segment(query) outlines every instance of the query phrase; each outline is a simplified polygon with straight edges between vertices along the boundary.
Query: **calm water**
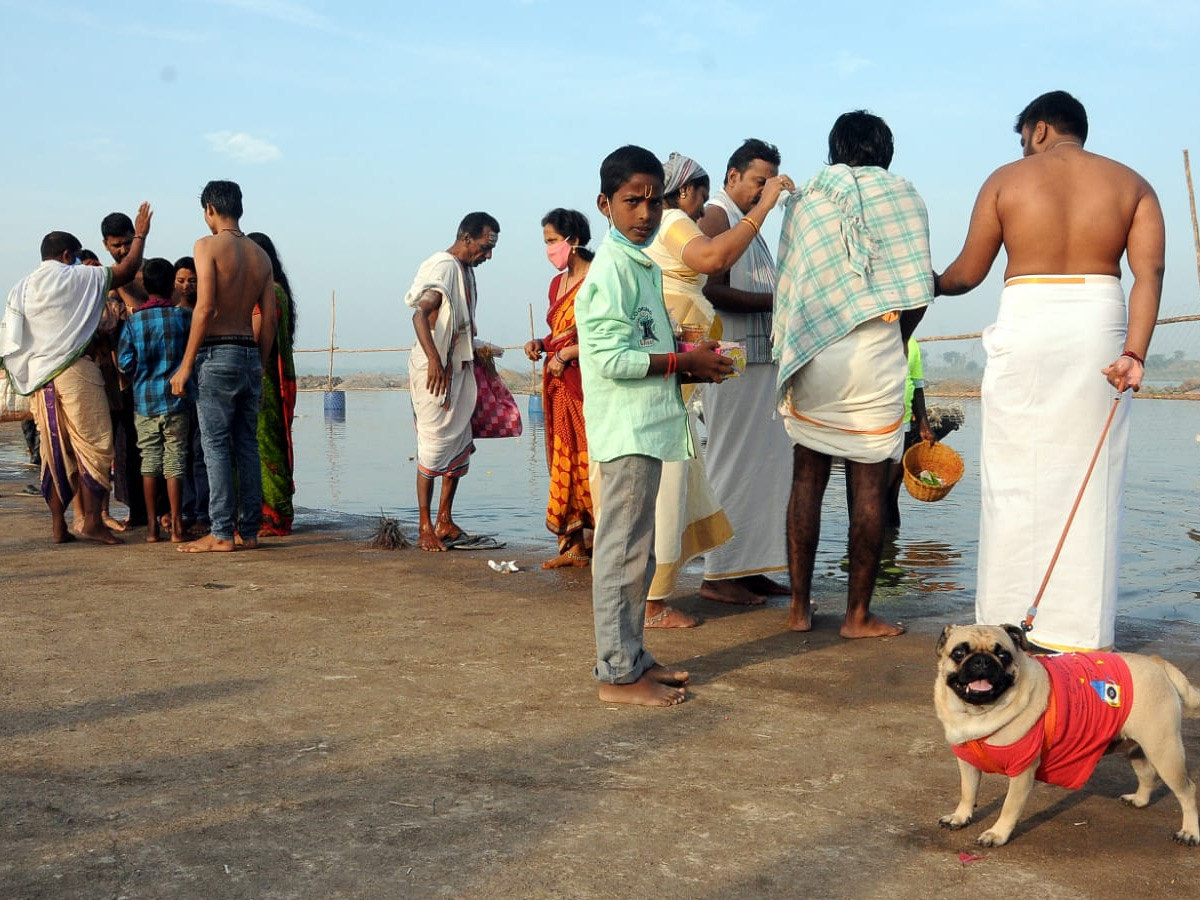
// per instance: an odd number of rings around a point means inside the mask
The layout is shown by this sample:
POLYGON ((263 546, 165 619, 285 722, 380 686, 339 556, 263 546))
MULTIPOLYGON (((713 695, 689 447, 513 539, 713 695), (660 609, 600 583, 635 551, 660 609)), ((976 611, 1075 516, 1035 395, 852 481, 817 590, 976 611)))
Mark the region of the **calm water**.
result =
MULTIPOLYGON (((1199 526, 1200 406, 1184 401, 1139 400, 1133 404, 1122 567, 1121 613, 1128 615, 1200 623, 1200 544, 1189 537, 1189 530, 1199 526)), ((346 392, 346 422, 326 422, 321 392, 300 393, 295 426, 298 524, 328 523, 332 514, 375 517, 381 513, 400 519, 408 531, 415 531, 415 436, 408 394, 400 391, 346 392)), ((884 554, 895 560, 885 574, 902 590, 949 591, 969 603, 974 588, 978 531, 979 475, 979 403, 965 400, 966 424, 945 441, 965 459, 966 474, 946 499, 934 504, 919 503, 901 491, 901 509, 904 523, 896 543, 884 554)), ((481 441, 456 499, 456 519, 469 531, 494 532, 514 545, 541 544, 548 554, 553 544, 543 522, 547 480, 543 430, 527 418, 522 438, 481 441)), ((826 495, 818 573, 840 578, 847 524, 843 476, 836 468, 826 495)), ((19 429, 6 424, 0 431, 0 471, 17 471, 22 455, 19 429)))

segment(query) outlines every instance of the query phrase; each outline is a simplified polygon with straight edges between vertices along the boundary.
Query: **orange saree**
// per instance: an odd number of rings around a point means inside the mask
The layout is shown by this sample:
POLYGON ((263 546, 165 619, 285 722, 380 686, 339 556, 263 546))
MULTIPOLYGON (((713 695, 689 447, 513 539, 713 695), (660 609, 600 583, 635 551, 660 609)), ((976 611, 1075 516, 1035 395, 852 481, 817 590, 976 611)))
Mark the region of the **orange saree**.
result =
MULTIPOLYGON (((582 386, 578 361, 571 360, 561 376, 552 375, 547 366, 543 368, 543 398, 547 453, 550 481, 546 520, 547 528, 558 537, 559 551, 563 552, 582 529, 594 529, 593 509, 589 483, 589 462, 584 424, 582 386)), ((550 308, 546 319, 551 331, 542 343, 548 356, 578 343, 575 315, 575 301, 581 282, 560 298, 557 291, 565 273, 552 279, 549 289, 550 308)))

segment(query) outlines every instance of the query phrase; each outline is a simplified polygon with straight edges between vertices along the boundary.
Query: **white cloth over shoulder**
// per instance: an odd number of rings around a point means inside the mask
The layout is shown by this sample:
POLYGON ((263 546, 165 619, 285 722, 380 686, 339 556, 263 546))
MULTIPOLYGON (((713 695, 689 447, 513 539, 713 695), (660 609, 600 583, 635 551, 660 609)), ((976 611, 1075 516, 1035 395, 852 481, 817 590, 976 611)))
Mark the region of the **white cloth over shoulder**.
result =
MULTIPOLYGON (((1038 591, 1117 393, 1099 371, 1119 356, 1124 346, 1127 318, 1123 293, 1117 277, 1090 276, 1029 276, 1011 279, 1002 294, 997 321, 983 332, 987 361, 982 387, 981 516, 976 612, 978 623, 996 625, 1021 622, 1038 591)), ((1063 651, 1103 649, 1113 645, 1131 393, 1122 398, 1039 608, 1030 638, 1041 646, 1063 651)))
POLYGON ((0 321, 0 362, 7 371, 14 390, 23 395, 29 395, 52 379, 76 359, 94 335, 99 325, 110 281, 111 268, 79 265, 69 266, 55 260, 46 260, 31 274, 17 283, 9 293, 3 317, 0 321))
MULTIPOLYGON (((422 294, 427 290, 437 290, 443 298, 433 332, 434 345, 444 362, 452 351, 451 364, 469 362, 473 359, 472 326, 476 295, 473 271, 447 252, 441 251, 432 255, 422 263, 404 299, 406 305, 415 309, 422 294)), ((429 366, 425 352, 418 342, 414 344, 410 356, 410 366, 423 371, 429 366)))

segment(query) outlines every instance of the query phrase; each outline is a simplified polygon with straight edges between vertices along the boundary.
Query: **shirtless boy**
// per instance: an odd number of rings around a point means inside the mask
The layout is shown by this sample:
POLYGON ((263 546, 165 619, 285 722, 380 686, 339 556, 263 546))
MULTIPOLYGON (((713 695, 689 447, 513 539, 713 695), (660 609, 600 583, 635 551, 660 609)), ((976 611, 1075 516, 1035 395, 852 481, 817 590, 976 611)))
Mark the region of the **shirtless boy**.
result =
POLYGON ((988 625, 1020 621, 1036 592, 1111 408, 1112 424, 1042 603, 1032 640, 1054 650, 1100 649, 1113 645, 1120 526, 1128 432, 1128 402, 1114 404, 1114 399, 1142 382, 1145 358, 1158 312, 1164 266, 1165 228, 1159 203, 1151 186, 1131 168, 1084 149, 1089 126, 1083 104, 1066 92, 1054 90, 1033 100, 1015 122, 1024 158, 999 168, 984 183, 975 205, 962 252, 934 282, 937 294, 963 294, 984 279, 1003 244, 1008 257, 998 319, 982 337, 988 357, 982 388, 983 433, 981 447, 982 504, 976 619, 988 625), (1126 310, 1120 276, 1123 254, 1134 280, 1126 310))
POLYGON ((263 368, 275 336, 276 322, 272 267, 266 253, 240 231, 239 221, 243 213, 241 189, 235 182, 211 180, 200 195, 206 223, 212 234, 197 241, 193 253, 197 278, 197 296, 188 343, 182 363, 170 380, 173 395, 183 397, 194 370, 196 376, 198 417, 210 488, 209 513, 212 533, 196 541, 178 546, 180 552, 233 551, 236 535, 244 549, 256 549, 261 518, 261 466, 257 440, 257 423, 262 385, 263 368), (262 310, 262 322, 257 342, 252 324, 256 306, 262 310))

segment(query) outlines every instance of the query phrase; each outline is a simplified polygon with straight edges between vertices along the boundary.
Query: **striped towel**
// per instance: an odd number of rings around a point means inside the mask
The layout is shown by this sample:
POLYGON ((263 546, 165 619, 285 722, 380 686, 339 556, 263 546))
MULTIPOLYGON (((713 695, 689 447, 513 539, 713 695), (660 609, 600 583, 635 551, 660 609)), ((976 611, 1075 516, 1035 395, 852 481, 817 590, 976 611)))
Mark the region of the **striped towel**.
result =
POLYGON ((824 168, 789 199, 780 240, 778 281, 773 316, 773 358, 778 364, 777 388, 781 399, 789 378, 815 356, 865 322, 887 313, 926 306, 932 301, 933 287, 927 211, 921 198, 911 183, 880 168, 837 165, 824 168))

